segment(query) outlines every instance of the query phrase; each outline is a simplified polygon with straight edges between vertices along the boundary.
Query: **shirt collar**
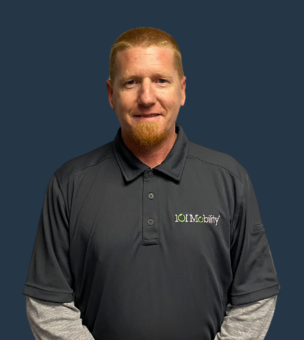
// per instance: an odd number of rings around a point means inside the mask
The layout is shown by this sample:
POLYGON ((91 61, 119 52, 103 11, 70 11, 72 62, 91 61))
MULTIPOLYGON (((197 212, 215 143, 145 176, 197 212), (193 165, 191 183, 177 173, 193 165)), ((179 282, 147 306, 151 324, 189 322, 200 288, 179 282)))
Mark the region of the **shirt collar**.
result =
MULTIPOLYGON (((175 130, 177 134, 177 138, 172 148, 167 156, 164 161, 153 169, 161 172, 165 174, 178 181, 182 180, 181 179, 188 152, 188 140, 182 127, 178 124, 176 124, 175 130)), ((131 181, 150 168, 150 167, 140 161, 125 145, 121 136, 121 129, 120 127, 113 142, 113 149, 115 157, 122 173, 126 181, 131 181)))

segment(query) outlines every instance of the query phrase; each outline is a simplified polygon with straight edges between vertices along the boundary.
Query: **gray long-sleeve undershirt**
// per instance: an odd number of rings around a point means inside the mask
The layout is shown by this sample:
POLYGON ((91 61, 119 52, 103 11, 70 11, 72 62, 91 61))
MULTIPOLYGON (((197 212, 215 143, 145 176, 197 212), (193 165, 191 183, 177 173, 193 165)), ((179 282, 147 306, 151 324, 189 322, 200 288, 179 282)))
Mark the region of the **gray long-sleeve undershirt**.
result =
MULTIPOLYGON (((80 310, 75 306, 74 301, 67 303, 60 303, 43 301, 27 296, 26 297, 26 310, 29 323, 32 331, 36 340, 94 340, 93 336, 82 322, 80 315, 80 310)), ((265 337, 270 326, 274 313, 277 300, 277 295, 266 299, 239 306, 234 306, 228 304, 223 322, 220 331, 216 336, 214 340, 263 340, 265 337)))

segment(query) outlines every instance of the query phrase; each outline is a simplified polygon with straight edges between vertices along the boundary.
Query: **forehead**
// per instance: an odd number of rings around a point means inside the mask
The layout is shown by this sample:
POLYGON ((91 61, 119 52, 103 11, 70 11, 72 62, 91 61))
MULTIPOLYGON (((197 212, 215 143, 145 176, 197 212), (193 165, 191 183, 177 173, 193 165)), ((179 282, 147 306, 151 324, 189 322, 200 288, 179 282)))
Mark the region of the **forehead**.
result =
POLYGON ((136 74, 140 75, 146 73, 154 72, 159 73, 167 71, 167 72, 171 73, 175 71, 174 58, 174 50, 168 47, 164 48, 156 46, 150 46, 148 47, 134 47, 118 52, 116 58, 118 73, 121 75, 132 74, 136 74))

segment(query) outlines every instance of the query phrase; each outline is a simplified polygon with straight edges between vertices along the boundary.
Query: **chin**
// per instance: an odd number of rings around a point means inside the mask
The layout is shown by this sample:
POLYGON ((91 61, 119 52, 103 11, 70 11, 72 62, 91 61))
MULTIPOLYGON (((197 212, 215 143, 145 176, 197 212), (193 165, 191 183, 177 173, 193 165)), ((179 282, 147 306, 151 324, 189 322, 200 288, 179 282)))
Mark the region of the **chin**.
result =
POLYGON ((168 138, 169 134, 170 131, 164 128, 160 128, 158 123, 156 122, 147 123, 145 122, 141 123, 141 122, 135 125, 131 130, 129 135, 132 140, 138 145, 144 147, 148 147, 146 148, 153 147, 159 145, 167 138, 168 138))

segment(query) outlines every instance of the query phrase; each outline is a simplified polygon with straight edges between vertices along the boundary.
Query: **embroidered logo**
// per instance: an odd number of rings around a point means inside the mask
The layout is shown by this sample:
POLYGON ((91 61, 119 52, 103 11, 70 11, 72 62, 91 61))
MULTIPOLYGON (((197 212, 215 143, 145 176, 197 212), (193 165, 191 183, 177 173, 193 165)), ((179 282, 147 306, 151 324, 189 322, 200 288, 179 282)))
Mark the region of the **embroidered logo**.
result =
POLYGON ((180 213, 182 214, 175 214, 175 222, 181 222, 200 223, 208 223, 217 225, 218 221, 219 221, 220 215, 217 216, 219 217, 215 217, 214 215, 204 215, 206 214, 201 215, 195 214, 197 215, 188 214, 184 214, 180 213))

